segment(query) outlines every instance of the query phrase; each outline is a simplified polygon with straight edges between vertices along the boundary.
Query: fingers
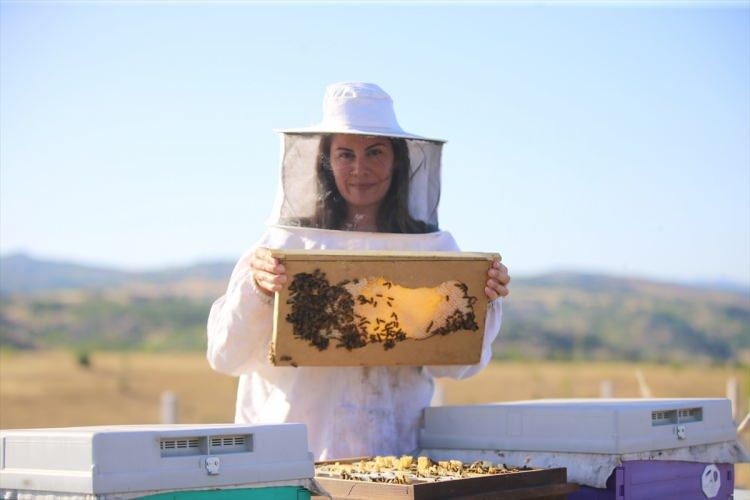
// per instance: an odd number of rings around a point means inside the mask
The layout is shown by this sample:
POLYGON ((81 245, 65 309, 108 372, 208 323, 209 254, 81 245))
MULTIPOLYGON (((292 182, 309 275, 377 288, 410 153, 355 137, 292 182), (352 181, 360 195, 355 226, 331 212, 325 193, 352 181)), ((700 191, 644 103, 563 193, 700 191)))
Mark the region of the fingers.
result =
POLYGON ((507 287, 503 285, 495 279, 489 279, 486 283, 485 292, 489 299, 493 300, 498 297, 504 297, 508 295, 509 291, 507 287))
POLYGON ((259 270, 254 273, 254 278, 259 287, 269 292, 273 292, 280 291, 287 278, 285 274, 279 275, 260 270, 259 270))
POLYGON ((258 248, 251 259, 251 266, 255 271, 260 270, 274 274, 285 274, 285 268, 277 259, 273 258, 271 252, 266 248, 258 248))
POLYGON ((287 280, 285 268, 278 260, 273 257, 269 249, 263 247, 256 249, 250 263, 253 273, 253 278, 260 289, 269 295, 281 290, 282 286, 287 280))
POLYGON ((492 279, 494 279, 504 286, 506 286, 510 283, 511 279, 506 266, 499 262, 495 261, 488 271, 488 276, 492 279))

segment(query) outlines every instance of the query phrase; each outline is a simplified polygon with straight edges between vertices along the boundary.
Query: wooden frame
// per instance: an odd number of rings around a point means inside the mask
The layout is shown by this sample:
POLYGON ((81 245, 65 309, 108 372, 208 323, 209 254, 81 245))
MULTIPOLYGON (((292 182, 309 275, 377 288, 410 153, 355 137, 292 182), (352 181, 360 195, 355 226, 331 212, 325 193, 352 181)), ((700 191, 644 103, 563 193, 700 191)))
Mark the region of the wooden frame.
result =
MULTIPOLYGON (((316 476, 316 481, 335 500, 339 499, 400 498, 407 500, 446 499, 470 499, 474 500, 485 499, 501 500, 532 499, 557 499, 564 500, 569 493, 575 493, 579 488, 576 484, 567 483, 567 470, 563 467, 562 468, 538 469, 460 479, 404 485, 347 480, 316 476)), ((317 462, 317 464, 332 463, 354 463, 361 459, 346 459, 338 461, 317 462)))
POLYGON ((275 296, 273 341, 271 360, 279 366, 469 365, 480 361, 487 303, 484 287, 492 261, 501 259, 499 254, 451 252, 365 252, 272 250, 272 255, 285 266, 289 282, 275 296), (336 325, 324 331, 311 325, 330 325, 333 321, 336 325))

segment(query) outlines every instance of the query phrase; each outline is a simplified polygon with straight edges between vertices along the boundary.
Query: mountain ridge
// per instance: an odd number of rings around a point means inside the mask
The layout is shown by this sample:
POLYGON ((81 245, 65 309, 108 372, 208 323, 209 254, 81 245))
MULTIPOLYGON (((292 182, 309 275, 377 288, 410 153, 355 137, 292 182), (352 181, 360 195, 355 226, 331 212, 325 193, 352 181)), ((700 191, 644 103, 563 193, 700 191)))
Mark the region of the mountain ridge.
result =
POLYGON ((77 263, 61 260, 38 259, 24 253, 16 253, 11 255, 0 257, 0 293, 31 293, 72 289, 92 289, 122 286, 129 283, 170 283, 192 278, 215 280, 228 279, 234 264, 227 261, 206 261, 184 266, 165 267, 160 269, 144 271, 130 271, 109 267, 77 263))
MULTIPOLYGON (((202 279, 214 281, 227 281, 235 264, 234 261, 218 259, 200 261, 190 264, 145 270, 124 270, 111 266, 95 265, 58 259, 41 259, 22 252, 0 256, 0 293, 31 293, 72 289, 88 289, 109 288, 132 283, 143 283, 160 284, 173 283, 188 279, 202 279)), ((624 276, 586 271, 559 270, 530 275, 517 276, 513 279, 532 285, 553 285, 568 284, 591 290, 602 288, 610 290, 614 287, 632 291, 633 284, 644 284, 721 292, 750 296, 750 286, 726 280, 704 281, 668 281, 635 276, 624 276)))

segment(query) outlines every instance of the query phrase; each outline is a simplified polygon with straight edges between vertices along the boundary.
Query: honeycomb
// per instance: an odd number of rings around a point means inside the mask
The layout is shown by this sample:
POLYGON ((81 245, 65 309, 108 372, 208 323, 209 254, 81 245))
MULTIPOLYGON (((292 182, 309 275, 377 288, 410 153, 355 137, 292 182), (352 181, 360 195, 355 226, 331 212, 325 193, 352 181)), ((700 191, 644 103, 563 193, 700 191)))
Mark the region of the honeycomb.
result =
POLYGON ((384 457, 378 456, 371 459, 345 463, 340 462, 316 464, 316 476, 358 481, 387 483, 394 484, 415 484, 500 474, 506 474, 523 471, 530 470, 529 466, 514 467, 503 464, 495 464, 489 461, 477 461, 467 465, 458 460, 450 460, 434 462, 426 456, 414 457, 406 455, 401 457, 389 456, 384 457))
POLYGON ((441 283, 438 287, 425 288, 409 288, 394 284, 380 277, 369 277, 348 283, 342 286, 355 298, 354 314, 365 319, 363 329, 368 336, 376 334, 389 322, 396 320, 406 337, 419 340, 432 336, 434 331, 448 324, 449 317, 459 311, 464 315, 473 314, 472 302, 466 297, 460 282, 454 280, 441 283))

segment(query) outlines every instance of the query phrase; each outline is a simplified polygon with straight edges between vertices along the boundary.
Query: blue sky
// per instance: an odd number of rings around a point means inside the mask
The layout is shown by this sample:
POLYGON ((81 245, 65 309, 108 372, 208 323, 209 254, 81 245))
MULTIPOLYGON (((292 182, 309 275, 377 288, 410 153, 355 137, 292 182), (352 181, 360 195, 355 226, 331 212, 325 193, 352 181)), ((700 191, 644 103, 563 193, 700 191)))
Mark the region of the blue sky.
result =
POLYGON ((73 3, 0 3, 0 253, 26 251, 35 255, 131 268, 149 268, 218 258, 235 259, 259 237, 272 206, 278 171, 279 139, 270 129, 308 125, 319 121, 325 85, 344 80, 375 81, 393 96, 400 124, 408 131, 446 139, 440 220, 466 250, 500 252, 513 273, 522 276, 561 268, 682 281, 728 279, 750 285, 750 4, 613 6, 528 4, 355 4, 73 3))

